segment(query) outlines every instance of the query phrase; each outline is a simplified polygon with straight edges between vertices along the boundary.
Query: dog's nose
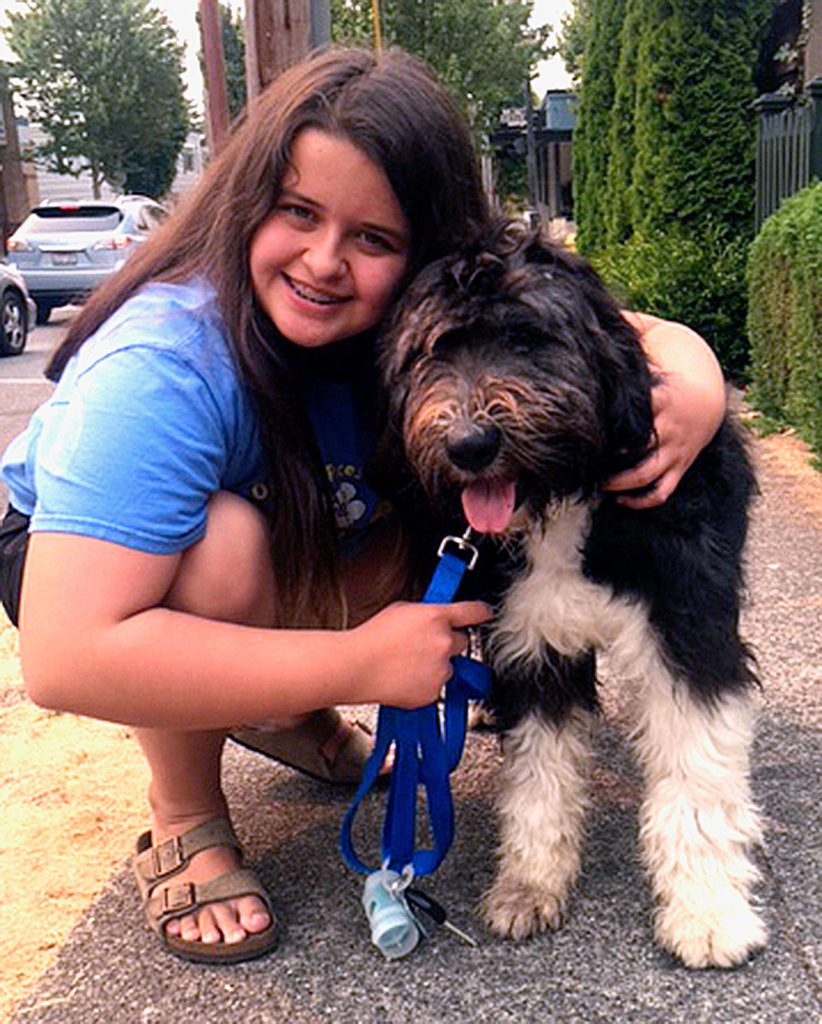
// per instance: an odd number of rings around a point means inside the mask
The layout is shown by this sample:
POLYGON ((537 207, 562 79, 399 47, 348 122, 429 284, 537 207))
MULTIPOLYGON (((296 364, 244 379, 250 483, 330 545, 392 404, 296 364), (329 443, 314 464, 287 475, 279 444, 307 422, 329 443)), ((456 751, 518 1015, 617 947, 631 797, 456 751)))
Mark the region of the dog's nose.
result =
POLYGON ((493 461, 499 450, 502 436, 500 430, 492 424, 481 426, 472 425, 469 429, 451 430, 446 441, 446 451, 451 462, 460 469, 474 472, 478 472, 488 467, 493 461))

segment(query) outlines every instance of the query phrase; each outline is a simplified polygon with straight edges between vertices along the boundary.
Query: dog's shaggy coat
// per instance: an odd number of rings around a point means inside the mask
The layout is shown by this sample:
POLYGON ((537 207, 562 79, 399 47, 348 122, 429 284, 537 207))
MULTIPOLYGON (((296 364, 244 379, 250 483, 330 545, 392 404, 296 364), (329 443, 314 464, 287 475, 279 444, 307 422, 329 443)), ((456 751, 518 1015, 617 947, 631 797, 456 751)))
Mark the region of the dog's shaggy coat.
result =
MULTIPOLYGON (((485 647, 495 675, 491 705, 505 737, 498 878, 483 900, 486 919, 497 932, 519 938, 559 924, 579 865, 586 807, 590 717, 597 707, 594 652, 605 649, 622 680, 637 692, 634 744, 647 780, 640 816, 641 843, 658 901, 656 932, 661 943, 691 967, 735 965, 765 941, 765 927, 749 901, 756 874, 748 849, 761 838, 760 821, 748 787, 749 752, 754 724, 751 658, 738 634, 742 550, 754 478, 738 431, 727 421, 662 507, 633 511, 600 492, 597 485, 646 454, 654 439, 650 395, 653 378, 637 336, 594 272, 583 262, 507 224, 477 244, 424 270, 399 306, 382 353, 392 426, 414 475, 406 494, 420 484, 440 522, 457 525, 461 507, 476 529, 498 535, 483 542, 481 592, 498 610, 485 647)), ((419 502, 408 497, 421 536, 419 502)))

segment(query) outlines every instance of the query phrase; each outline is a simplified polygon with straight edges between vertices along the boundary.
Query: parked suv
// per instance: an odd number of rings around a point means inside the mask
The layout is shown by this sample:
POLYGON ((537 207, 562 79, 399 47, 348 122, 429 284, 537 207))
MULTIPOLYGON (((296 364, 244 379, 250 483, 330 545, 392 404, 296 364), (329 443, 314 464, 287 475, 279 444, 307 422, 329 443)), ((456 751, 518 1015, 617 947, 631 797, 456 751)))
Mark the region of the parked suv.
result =
POLYGON ((94 200, 46 203, 36 207, 7 241, 8 261, 18 267, 36 304, 38 325, 46 322, 53 307, 81 300, 121 266, 135 249, 166 216, 164 208, 148 197, 127 195, 112 201, 94 200))

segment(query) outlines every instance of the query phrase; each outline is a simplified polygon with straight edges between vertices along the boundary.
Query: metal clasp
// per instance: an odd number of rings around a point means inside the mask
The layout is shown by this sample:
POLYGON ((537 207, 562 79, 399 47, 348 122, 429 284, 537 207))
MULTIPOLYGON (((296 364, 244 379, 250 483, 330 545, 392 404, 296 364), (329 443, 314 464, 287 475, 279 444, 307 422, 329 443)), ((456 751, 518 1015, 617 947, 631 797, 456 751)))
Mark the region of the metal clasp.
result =
POLYGON ((162 879, 176 873, 185 865, 186 861, 181 841, 179 836, 171 836, 156 845, 152 850, 152 863, 155 879, 162 879))
POLYGON ((459 557, 465 562, 467 570, 472 570, 475 566, 479 556, 479 552, 476 546, 470 542, 470 537, 473 529, 469 526, 461 537, 453 536, 445 536, 442 540, 437 551, 437 555, 441 558, 444 554, 449 544, 454 546, 459 553, 459 557), (467 559, 461 557, 466 554, 469 555, 467 559))

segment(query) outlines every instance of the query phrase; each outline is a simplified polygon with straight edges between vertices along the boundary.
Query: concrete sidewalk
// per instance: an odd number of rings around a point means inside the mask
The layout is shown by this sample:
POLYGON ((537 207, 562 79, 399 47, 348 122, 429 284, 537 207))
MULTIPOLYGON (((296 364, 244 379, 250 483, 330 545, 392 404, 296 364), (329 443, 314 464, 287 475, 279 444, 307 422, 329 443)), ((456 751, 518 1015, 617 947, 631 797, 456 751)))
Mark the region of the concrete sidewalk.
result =
MULTIPOLYGON (((163 953, 155 936, 141 922, 136 891, 125 869, 115 876, 77 925, 52 969, 36 984, 13 1018, 17 1024, 166 1024, 242 1022, 246 1024, 373 1024, 470 1022, 730 1022, 818 1024, 822 1016, 822 516, 804 506, 794 481, 766 459, 761 466, 762 495, 756 508, 748 556, 750 597, 743 631, 756 648, 765 689, 765 705, 754 753, 754 789, 767 821, 767 848, 758 858, 764 877, 758 893, 770 931, 769 947, 737 970, 690 972, 660 950, 653 940, 651 894, 639 862, 636 833, 639 778, 625 742, 610 722, 602 721, 596 736, 595 800, 583 865, 564 928, 520 945, 498 940, 479 924, 474 905, 493 874, 496 827, 492 809, 498 752, 492 737, 474 734, 454 779, 458 834, 446 862, 425 888, 447 905, 452 920, 480 940, 475 950, 441 929, 406 959, 389 964, 372 946, 360 904, 361 880, 344 867, 337 850, 338 827, 350 799, 233 746, 226 753, 226 783, 237 829, 273 898, 282 931, 279 949, 263 961, 226 969, 187 965, 163 953)), ((380 833, 382 796, 369 798, 356 828, 361 845, 380 833)))

